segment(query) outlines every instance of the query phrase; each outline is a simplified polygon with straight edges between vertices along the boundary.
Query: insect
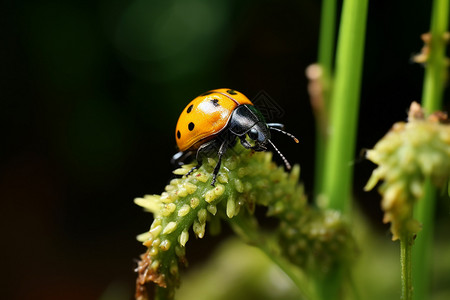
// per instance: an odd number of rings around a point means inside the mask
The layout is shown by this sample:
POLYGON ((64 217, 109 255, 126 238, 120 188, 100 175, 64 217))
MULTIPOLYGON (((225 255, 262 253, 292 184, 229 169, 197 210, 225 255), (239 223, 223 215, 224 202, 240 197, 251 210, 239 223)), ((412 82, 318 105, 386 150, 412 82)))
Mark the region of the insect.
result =
POLYGON ((190 174, 201 166, 204 157, 208 157, 213 152, 218 154, 218 160, 213 171, 212 185, 214 187, 221 164, 222 157, 230 147, 234 145, 237 138, 245 148, 257 151, 266 151, 269 143, 281 157, 287 169, 291 168, 290 164, 272 142, 270 130, 279 131, 293 138, 295 142, 300 142, 293 135, 282 130, 285 125, 278 123, 267 123, 261 113, 245 95, 233 89, 222 88, 209 91, 200 95, 191 101, 182 112, 176 125, 175 136, 178 147, 180 151, 173 156, 172 162, 181 165, 186 158, 195 153, 197 164, 186 175, 190 174))

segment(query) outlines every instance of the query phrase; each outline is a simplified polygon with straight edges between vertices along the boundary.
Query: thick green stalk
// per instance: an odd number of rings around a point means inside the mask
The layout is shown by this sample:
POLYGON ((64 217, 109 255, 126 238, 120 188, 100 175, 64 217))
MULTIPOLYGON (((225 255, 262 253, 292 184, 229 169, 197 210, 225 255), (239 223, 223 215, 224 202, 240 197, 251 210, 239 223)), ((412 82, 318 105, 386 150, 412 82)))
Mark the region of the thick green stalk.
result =
POLYGON ((329 98, 331 85, 333 57, 334 53, 335 35, 336 5, 336 0, 322 0, 321 18, 319 38, 318 63, 322 71, 321 82, 323 104, 319 106, 323 109, 317 113, 322 115, 316 119, 316 152, 315 175, 315 196, 322 190, 322 183, 326 142, 327 142, 326 126, 328 125, 322 122, 328 120, 328 116, 329 98))
POLYGON ((448 31, 448 21, 450 9, 449 0, 434 0, 432 9, 431 28, 431 36, 429 57, 426 66, 422 99, 423 101, 422 105, 426 111, 426 112, 431 113, 441 108, 447 68, 445 61, 445 54, 446 42, 444 38, 445 31, 448 31))
MULTIPOLYGON (((450 9, 449 4, 449 0, 435 0, 432 7, 430 51, 425 73, 423 92, 423 101, 422 105, 427 113, 431 113, 441 108, 444 90, 444 85, 446 76, 445 53, 445 45, 444 34, 448 29, 449 15, 450 9)), ((414 299, 428 299, 429 288, 430 286, 431 270, 430 266, 433 236, 434 214, 436 198, 436 190, 428 179, 425 186, 425 193, 423 198, 419 200, 414 215, 417 220, 422 224, 423 228, 416 240, 413 255, 413 265, 414 299)))
MULTIPOLYGON (((368 0, 344 0, 343 5, 339 33, 337 48, 335 72, 332 91, 330 97, 330 112, 329 125, 330 131, 325 152, 325 161, 321 194, 324 196, 326 207, 342 211, 348 210, 350 203, 350 192, 353 174, 351 163, 354 156, 359 103, 360 88, 362 73, 366 20, 368 4, 368 0)), ((341 299, 340 288, 345 267, 341 265, 336 267, 326 278, 320 280, 317 291, 322 299, 341 299)))
POLYGON ((335 74, 333 88, 331 96, 330 127, 330 134, 326 151, 323 192, 328 207, 342 211, 348 208, 350 203, 350 192, 353 174, 351 163, 354 159, 356 134, 359 105, 360 88, 362 73, 366 20, 368 4, 368 0, 344 0, 337 49, 335 74))
POLYGON ((433 231, 434 227, 434 217, 436 194, 436 188, 431 183, 429 179, 425 182, 425 193, 424 197, 420 199, 417 205, 417 208, 414 213, 415 217, 423 226, 417 237, 413 251, 413 269, 414 299, 428 299, 428 296, 430 287, 432 256, 433 231))
POLYGON ((321 17, 320 30, 319 41, 318 62, 323 69, 327 76, 330 76, 332 68, 335 37, 336 4, 337 0, 323 0, 322 4, 321 17))

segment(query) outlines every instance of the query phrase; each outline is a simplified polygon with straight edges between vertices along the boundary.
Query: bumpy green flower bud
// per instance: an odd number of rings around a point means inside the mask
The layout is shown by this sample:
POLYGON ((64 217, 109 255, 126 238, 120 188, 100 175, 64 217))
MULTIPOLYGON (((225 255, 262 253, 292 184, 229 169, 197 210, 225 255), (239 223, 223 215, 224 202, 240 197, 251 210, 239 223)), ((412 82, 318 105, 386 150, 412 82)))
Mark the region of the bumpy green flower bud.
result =
MULTIPOLYGON (((238 144, 224 159, 214 187, 210 185, 212 172, 216 162, 211 158, 197 171, 189 176, 172 180, 161 195, 148 195, 142 198, 135 199, 135 203, 141 206, 154 215, 154 220, 148 232, 142 234, 137 237, 148 249, 146 253, 142 255, 137 270, 139 274, 137 282, 137 299, 146 299, 145 283, 152 282, 171 291, 179 284, 178 264, 186 265, 185 247, 189 239, 189 232, 191 227, 197 238, 204 238, 206 230, 206 223, 216 217, 233 218, 243 210, 253 212, 257 203, 267 205, 268 201, 276 196, 288 193, 302 201, 298 183, 299 167, 295 168, 291 174, 287 174, 282 167, 277 167, 271 160, 271 153, 267 152, 252 153, 238 144)), ((193 165, 185 165, 173 172, 179 175, 186 174, 193 165)))
POLYGON ((385 214, 383 219, 384 223, 391 222, 391 230, 394 241, 403 233, 417 233, 420 229, 420 223, 412 218, 413 204, 423 196, 425 179, 429 177, 434 185, 441 187, 448 182, 450 171, 450 126, 444 123, 446 115, 439 112, 432 115, 426 119, 420 105, 414 102, 410 109, 408 122, 397 122, 392 128, 375 146, 372 150, 367 151, 366 157, 379 166, 373 172, 365 188, 367 190, 372 189, 379 181, 384 180, 379 189, 383 197, 381 206, 385 214))
MULTIPOLYGON (((135 203, 143 207, 154 215, 154 220, 148 232, 137 237, 149 249, 141 257, 137 270, 138 274, 136 294, 136 299, 145 299, 147 294, 145 286, 147 282, 153 282, 164 289, 167 297, 173 297, 175 288, 179 285, 179 265, 186 265, 185 248, 190 236, 191 228, 197 238, 204 238, 207 226, 212 230, 217 231, 219 218, 230 220, 239 216, 255 226, 245 229, 232 227, 236 230, 258 230, 256 219, 253 215, 256 205, 268 206, 268 215, 280 218, 282 227, 278 231, 288 256, 305 255, 306 262, 318 259, 325 263, 309 263, 313 265, 318 265, 322 268, 327 268, 333 261, 325 252, 331 249, 334 254, 347 238, 342 236, 340 216, 314 212, 309 209, 302 185, 298 183, 300 168, 295 165, 290 173, 285 172, 283 167, 278 167, 272 160, 272 152, 252 152, 237 144, 224 158, 215 187, 210 186, 213 168, 217 164, 211 157, 202 167, 187 177, 172 180, 161 195, 150 195, 135 199, 135 203), (305 243, 304 248, 300 247, 300 251, 291 251, 300 243, 305 243), (292 231, 296 232, 293 236, 288 235, 292 231), (307 251, 319 254, 315 256, 307 251)), ((179 175, 186 174, 193 165, 186 165, 173 172, 179 175)), ((301 266, 306 264, 293 260, 301 266)), ((255 244, 261 242, 251 240, 255 244)))

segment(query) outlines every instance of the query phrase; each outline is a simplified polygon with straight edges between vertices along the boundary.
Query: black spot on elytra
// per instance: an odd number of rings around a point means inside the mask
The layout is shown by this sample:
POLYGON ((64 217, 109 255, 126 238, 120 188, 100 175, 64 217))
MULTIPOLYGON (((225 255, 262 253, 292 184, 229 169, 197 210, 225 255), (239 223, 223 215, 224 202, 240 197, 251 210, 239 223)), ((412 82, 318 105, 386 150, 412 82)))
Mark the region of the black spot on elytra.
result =
POLYGON ((187 110, 187 113, 190 113, 191 112, 193 108, 193 104, 189 106, 187 110))
POLYGON ((211 99, 210 102, 216 107, 220 106, 220 104, 218 102, 220 101, 217 99, 211 99))
POLYGON ((231 90, 227 90, 227 93, 231 95, 235 95, 238 93, 234 90, 230 89, 231 90))
POLYGON ((188 125, 188 129, 191 131, 194 129, 195 125, 193 122, 190 122, 188 125))
POLYGON ((177 132, 177 138, 180 139, 181 138, 181 134, 179 130, 177 132))
POLYGON ((214 93, 210 91, 209 91, 207 92, 206 92, 200 95, 200 96, 204 96, 214 93))

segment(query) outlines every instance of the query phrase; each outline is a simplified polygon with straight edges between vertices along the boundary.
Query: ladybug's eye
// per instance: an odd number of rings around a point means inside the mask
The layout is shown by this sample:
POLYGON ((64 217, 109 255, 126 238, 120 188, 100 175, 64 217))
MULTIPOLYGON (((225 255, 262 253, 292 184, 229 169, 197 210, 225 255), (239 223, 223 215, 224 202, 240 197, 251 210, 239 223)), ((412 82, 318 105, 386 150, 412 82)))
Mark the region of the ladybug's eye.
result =
POLYGON ((248 136, 253 140, 257 140, 258 136, 258 132, 256 128, 253 128, 248 132, 248 136))

